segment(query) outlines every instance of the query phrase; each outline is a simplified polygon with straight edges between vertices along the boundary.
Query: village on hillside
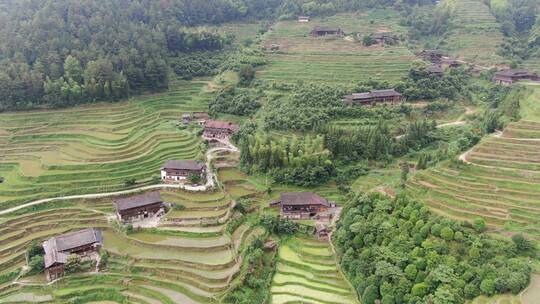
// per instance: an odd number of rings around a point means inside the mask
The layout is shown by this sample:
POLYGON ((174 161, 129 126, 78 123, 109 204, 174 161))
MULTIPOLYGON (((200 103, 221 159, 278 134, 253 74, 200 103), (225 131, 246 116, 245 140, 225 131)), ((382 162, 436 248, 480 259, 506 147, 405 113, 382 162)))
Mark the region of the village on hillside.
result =
POLYGON ((162 1, 158 2, 70 1, 63 3, 48 1, 32 3, 25 1, 0 4, 0 127, 0 303, 131 303, 242 304, 331 303, 372 304, 424 303, 443 304, 535 304, 540 297, 539 213, 540 189, 540 43, 540 7, 533 0, 493 2, 472 0, 414 2, 302 1, 162 1))

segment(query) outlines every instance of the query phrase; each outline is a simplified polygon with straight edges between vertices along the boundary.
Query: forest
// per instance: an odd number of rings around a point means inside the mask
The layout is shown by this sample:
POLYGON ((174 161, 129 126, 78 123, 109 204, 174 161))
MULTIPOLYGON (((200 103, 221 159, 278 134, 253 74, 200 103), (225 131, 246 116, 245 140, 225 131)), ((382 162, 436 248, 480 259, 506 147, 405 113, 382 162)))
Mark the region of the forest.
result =
MULTIPOLYGON (((229 44, 231 37, 201 26, 241 20, 255 20, 275 18, 292 18, 299 14, 322 15, 331 15, 337 12, 372 7, 394 5, 394 0, 353 1, 349 0, 334 1, 280 0, 220 0, 204 1, 174 0, 160 1, 64 0, 60 1, 50 0, 2 0, 0 4, 0 111, 52 107, 63 107, 98 101, 111 101, 145 92, 155 92, 167 89, 170 73, 174 72, 181 77, 188 77, 214 74, 216 70, 215 61, 203 59, 206 52, 221 50, 229 44), (194 59, 191 53, 195 53, 195 60, 186 61, 178 58, 194 59)), ((408 5, 419 4, 413 0, 407 1, 408 5)))
POLYGON ((338 249, 342 254, 341 265, 365 304, 426 303, 463 303, 465 299, 471 299, 481 294, 491 295, 510 292, 517 293, 528 285, 531 269, 527 262, 527 258, 535 254, 532 243, 518 234, 512 237, 512 241, 493 239, 481 233, 487 228, 482 218, 478 218, 472 223, 466 222, 460 223, 431 214, 428 207, 404 196, 393 199, 377 194, 360 194, 355 195, 344 207, 343 216, 337 227, 335 241, 338 249))

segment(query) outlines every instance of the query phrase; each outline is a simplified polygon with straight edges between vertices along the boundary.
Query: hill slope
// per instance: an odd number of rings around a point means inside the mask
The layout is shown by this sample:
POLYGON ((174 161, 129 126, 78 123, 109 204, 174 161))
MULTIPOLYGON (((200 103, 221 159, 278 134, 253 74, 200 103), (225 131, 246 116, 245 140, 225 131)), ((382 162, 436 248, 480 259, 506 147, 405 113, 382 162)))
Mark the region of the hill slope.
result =
POLYGON ((434 210, 450 217, 461 219, 472 219, 479 216, 485 218, 488 224, 513 232, 521 231, 535 237, 540 237, 540 224, 537 220, 540 212, 540 89, 534 87, 530 96, 522 102, 522 119, 518 122, 509 124, 501 134, 496 134, 485 139, 471 150, 460 156, 464 163, 446 163, 418 173, 412 178, 408 185, 414 195, 422 199, 434 210))

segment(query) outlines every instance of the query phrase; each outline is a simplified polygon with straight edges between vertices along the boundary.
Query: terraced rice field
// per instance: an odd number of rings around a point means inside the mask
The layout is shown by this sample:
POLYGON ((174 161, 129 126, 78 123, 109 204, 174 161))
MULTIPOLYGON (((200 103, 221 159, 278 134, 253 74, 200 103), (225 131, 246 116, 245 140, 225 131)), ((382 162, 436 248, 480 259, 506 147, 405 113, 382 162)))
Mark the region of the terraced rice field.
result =
POLYGON ((417 173, 411 180, 409 184, 412 193, 426 202, 436 211, 442 214, 459 219, 471 219, 481 215, 489 225, 513 232, 522 232, 536 238, 540 237, 540 154, 540 105, 540 90, 536 89, 529 98, 521 103, 523 116, 521 121, 509 124, 502 134, 488 137, 470 151, 461 157, 467 163, 448 163, 417 173))
POLYGON ((364 47, 360 41, 354 41, 351 34, 358 32, 361 36, 379 31, 390 31, 403 36, 406 30, 397 24, 397 12, 390 10, 376 10, 365 13, 351 14, 342 14, 322 19, 317 18, 308 23, 299 23, 295 21, 280 21, 265 35, 264 44, 268 50, 272 44, 279 45, 279 51, 267 51, 268 65, 259 73, 259 77, 270 82, 283 82, 288 83, 298 81, 350 84, 371 78, 396 82, 406 75, 408 70, 415 59, 411 52, 404 46, 399 45, 382 47, 378 46, 364 47), (336 37, 315 38, 308 35, 315 25, 336 26, 342 28, 349 37, 345 39, 336 37))
POLYGON ((280 245, 278 255, 278 262, 276 268, 276 272, 273 279, 271 291, 272 295, 272 303, 314 303, 318 304, 337 303, 343 304, 348 303, 358 303, 348 284, 338 270, 335 261, 332 251, 328 242, 297 238, 293 238, 280 245))
POLYGON ((452 6, 454 10, 454 21, 453 19, 454 28, 445 39, 440 47, 448 51, 450 55, 457 57, 466 61, 488 66, 502 62, 503 58, 496 54, 497 49, 502 42, 503 36, 500 29, 500 25, 490 11, 488 6, 484 4, 481 0, 446 0, 447 4, 452 6))
POLYGON ((522 65, 523 65, 523 67, 535 72, 540 73, 540 55, 536 55, 536 56, 530 58, 524 61, 522 65))
POLYGON ((0 275, 21 268, 25 263, 25 253, 29 242, 34 239, 41 241, 51 236, 80 228, 95 227, 103 229, 104 247, 111 255, 105 272, 97 274, 79 274, 62 279, 53 286, 41 287, 44 282, 43 276, 22 278, 18 281, 37 286, 22 286, 8 282, 0 286, 0 303, 13 299, 24 299, 28 302, 36 302, 42 299, 55 302, 73 300, 88 294, 105 293, 110 303, 122 303, 122 299, 134 303, 216 303, 218 296, 229 287, 229 283, 240 269, 242 259, 239 253, 244 243, 265 232, 260 229, 243 223, 230 235, 224 231, 230 216, 231 199, 226 190, 210 193, 190 193, 182 191, 166 191, 161 193, 165 201, 184 205, 185 209, 181 211, 171 211, 162 220, 158 228, 146 229, 126 235, 113 228, 107 219, 112 213, 112 199, 107 199, 65 202, 45 205, 35 209, 19 210, 0 219, 0 275))
POLYGON ((180 130, 176 125, 183 112, 206 111, 210 95, 207 91, 207 83, 203 81, 178 81, 171 85, 171 90, 165 93, 135 98, 125 102, 79 107, 62 110, 0 114, 0 175, 6 179, 0 186, 0 209, 33 200, 61 195, 106 192, 123 188, 126 180, 134 179, 140 184, 148 183, 153 176, 158 176, 160 167, 165 160, 178 158, 191 159, 201 157, 200 140, 195 134, 195 130, 180 130))

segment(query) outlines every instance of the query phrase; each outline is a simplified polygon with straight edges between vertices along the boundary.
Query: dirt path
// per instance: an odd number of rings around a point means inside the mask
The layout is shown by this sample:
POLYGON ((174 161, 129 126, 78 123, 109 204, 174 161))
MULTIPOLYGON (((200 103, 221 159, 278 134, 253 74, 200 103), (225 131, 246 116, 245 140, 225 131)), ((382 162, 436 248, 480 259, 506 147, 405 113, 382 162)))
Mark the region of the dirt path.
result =
POLYGON ((215 185, 215 174, 211 167, 211 161, 215 158, 215 153, 220 151, 239 152, 238 148, 232 145, 229 141, 219 141, 225 146, 211 148, 206 152, 207 178, 205 185, 195 186, 180 184, 160 184, 144 186, 131 189, 112 192, 65 196, 42 199, 38 200, 0 211, 0 215, 2 215, 28 207, 54 201, 59 201, 77 199, 93 199, 135 193, 141 191, 160 189, 182 189, 188 191, 194 191, 196 192, 205 191, 214 187, 215 185))
MULTIPOLYGON (((475 113, 476 111, 475 109, 470 107, 466 107, 466 110, 464 114, 463 114, 458 118, 454 121, 446 123, 439 124, 435 127, 438 128, 442 128, 452 126, 459 126, 467 124, 467 121, 464 120, 465 116, 475 113)), ((396 139, 399 139, 403 137, 406 134, 404 134, 393 137, 396 139)))

